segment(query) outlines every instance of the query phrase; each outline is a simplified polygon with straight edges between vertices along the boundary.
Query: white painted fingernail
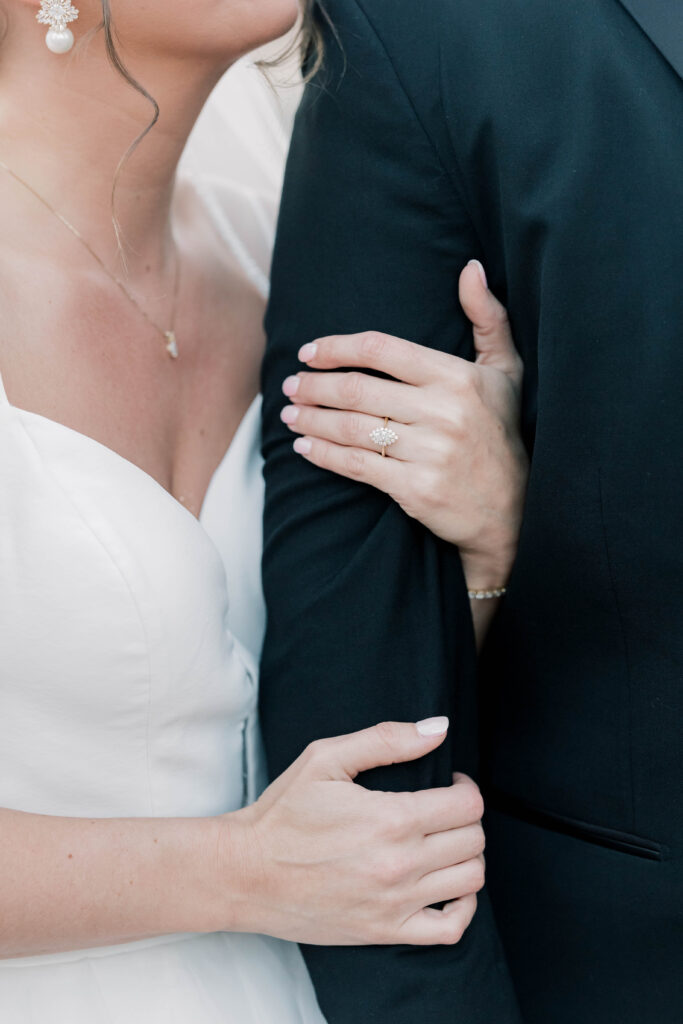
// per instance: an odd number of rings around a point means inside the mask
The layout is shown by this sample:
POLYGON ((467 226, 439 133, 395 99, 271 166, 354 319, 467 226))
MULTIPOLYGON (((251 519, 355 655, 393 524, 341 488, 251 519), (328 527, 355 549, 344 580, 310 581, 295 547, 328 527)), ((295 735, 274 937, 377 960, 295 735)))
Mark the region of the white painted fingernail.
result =
POLYGON ((298 354, 299 361, 307 362, 313 359, 317 353, 318 347, 316 343, 308 343, 301 348, 298 354))
POLYGON ((281 412, 281 420, 287 424, 294 424, 298 419, 300 412, 299 406, 285 406, 281 412))
POLYGON ((469 261, 468 265, 472 265, 477 268, 484 286, 488 291, 488 284, 487 277, 486 273, 482 264, 479 260, 474 259, 469 261))
POLYGON ((312 442, 306 438, 297 438, 293 445, 294 451, 302 455, 309 455, 312 449, 312 442))
POLYGON ((448 731, 449 725, 449 718, 444 716, 442 717, 436 717, 417 722, 416 727, 419 734, 424 737, 430 737, 442 735, 448 731))

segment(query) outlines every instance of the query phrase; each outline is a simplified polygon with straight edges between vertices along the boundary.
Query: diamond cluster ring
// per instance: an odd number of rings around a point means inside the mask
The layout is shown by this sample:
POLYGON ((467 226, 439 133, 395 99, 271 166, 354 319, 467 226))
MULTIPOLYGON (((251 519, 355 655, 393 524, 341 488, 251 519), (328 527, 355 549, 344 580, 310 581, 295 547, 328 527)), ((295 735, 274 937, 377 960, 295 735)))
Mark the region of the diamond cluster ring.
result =
POLYGON ((381 448, 381 456, 386 458, 386 449, 397 442, 399 439, 398 434, 388 426, 389 422, 389 417, 385 417, 383 427, 377 428, 370 433, 369 437, 372 442, 381 448))

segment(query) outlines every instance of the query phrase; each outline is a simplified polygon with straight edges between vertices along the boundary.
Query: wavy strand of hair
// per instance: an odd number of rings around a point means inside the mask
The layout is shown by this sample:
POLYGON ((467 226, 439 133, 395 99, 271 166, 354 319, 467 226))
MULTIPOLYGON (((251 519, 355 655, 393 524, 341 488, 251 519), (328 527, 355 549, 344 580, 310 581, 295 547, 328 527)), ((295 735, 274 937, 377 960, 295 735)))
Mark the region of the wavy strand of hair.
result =
POLYGON ((121 227, 116 214, 116 191, 124 167, 142 142, 157 124, 160 114, 159 104, 143 85, 134 78, 120 57, 117 47, 111 12, 110 0, 101 0, 102 12, 102 21, 97 31, 103 31, 108 59, 117 72, 124 78, 126 82, 150 103, 153 113, 151 120, 143 130, 133 141, 118 163, 112 185, 111 200, 113 221, 116 238, 124 268, 127 269, 125 252, 121 227))

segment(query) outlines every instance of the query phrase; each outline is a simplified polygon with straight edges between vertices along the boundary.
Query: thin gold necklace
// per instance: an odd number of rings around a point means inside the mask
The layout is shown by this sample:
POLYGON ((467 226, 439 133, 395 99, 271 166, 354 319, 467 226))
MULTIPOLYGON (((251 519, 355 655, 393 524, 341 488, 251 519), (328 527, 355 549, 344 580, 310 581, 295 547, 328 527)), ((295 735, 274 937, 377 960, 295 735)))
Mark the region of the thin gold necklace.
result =
POLYGON ((102 270, 136 308, 145 319, 160 335, 163 339, 166 351, 172 359, 177 359, 179 354, 175 329, 180 278, 180 255, 175 245, 175 270, 170 329, 165 330, 157 323, 151 317, 120 279, 111 273, 101 258, 80 233, 63 215, 53 208, 49 202, 29 184, 4 163, 0 159, 0 169, 4 170, 10 177, 27 190, 67 228, 86 249, 102 270))

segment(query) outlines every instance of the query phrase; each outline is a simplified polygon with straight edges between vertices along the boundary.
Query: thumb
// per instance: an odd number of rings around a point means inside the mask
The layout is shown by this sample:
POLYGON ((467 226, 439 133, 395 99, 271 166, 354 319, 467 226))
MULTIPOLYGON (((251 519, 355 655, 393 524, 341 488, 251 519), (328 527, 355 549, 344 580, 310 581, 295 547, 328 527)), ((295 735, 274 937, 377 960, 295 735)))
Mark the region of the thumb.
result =
POLYGON ((503 372, 517 384, 521 384, 523 369, 522 361, 515 347, 506 309, 489 289, 484 268, 478 260, 471 260, 461 273, 459 283, 459 295, 462 308, 472 323, 475 347, 477 355, 476 362, 490 366, 503 372))
POLYGON ((448 733, 449 721, 445 716, 424 720, 416 724, 410 723, 385 722, 368 729, 338 738, 330 751, 330 761, 326 767, 338 778, 354 778, 360 773, 375 767, 416 760, 440 746, 448 733))

